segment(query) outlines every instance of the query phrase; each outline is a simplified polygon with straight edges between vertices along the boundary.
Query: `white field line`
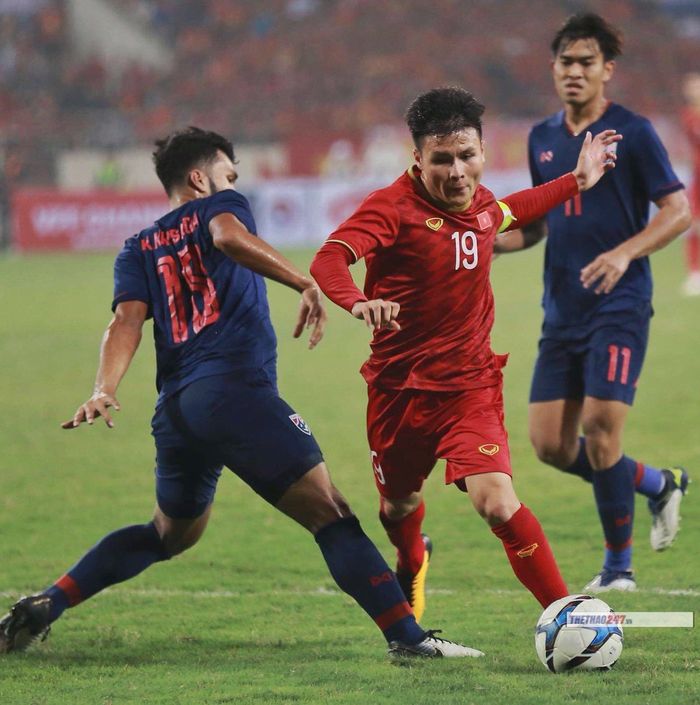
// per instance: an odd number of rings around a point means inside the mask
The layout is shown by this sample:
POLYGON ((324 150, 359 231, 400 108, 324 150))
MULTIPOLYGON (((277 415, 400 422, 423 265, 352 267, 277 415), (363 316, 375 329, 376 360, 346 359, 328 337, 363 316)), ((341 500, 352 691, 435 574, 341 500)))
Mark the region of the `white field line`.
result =
MULTIPOLYGON (((297 589, 249 591, 244 592, 228 590, 196 590, 192 591, 175 589, 112 587, 102 592, 137 597, 178 598, 183 597, 198 599, 220 599, 267 596, 287 596, 318 597, 339 596, 343 594, 339 589, 320 586, 313 590, 301 590, 297 589)), ((636 593, 669 596, 700 597, 700 591, 691 589, 667 589, 659 587, 637 588, 636 593)), ((488 589, 478 591, 487 594, 509 596, 516 596, 526 593, 524 589, 488 589)), ((430 595, 455 595, 463 592, 468 597, 468 591, 459 591, 448 589, 427 588, 426 592, 430 595)), ((7 599, 15 599, 28 591, 12 589, 0 591, 0 598, 7 599)))

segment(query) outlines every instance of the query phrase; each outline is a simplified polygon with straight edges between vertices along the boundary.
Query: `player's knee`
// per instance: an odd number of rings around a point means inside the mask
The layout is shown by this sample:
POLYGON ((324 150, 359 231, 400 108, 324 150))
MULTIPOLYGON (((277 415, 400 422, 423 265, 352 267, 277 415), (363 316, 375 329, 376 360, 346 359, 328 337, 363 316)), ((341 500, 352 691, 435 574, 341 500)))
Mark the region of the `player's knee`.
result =
POLYGON ((315 534, 322 528, 339 520, 353 515, 351 508, 343 496, 335 487, 331 487, 329 491, 313 497, 313 501, 309 503, 302 516, 297 519, 306 529, 315 534))
POLYGON ((583 426, 583 432, 586 442, 586 451, 594 469, 603 469, 611 466, 619 459, 621 445, 620 440, 611 430, 605 422, 606 421, 593 418, 587 421, 583 426))
POLYGON ((199 540, 199 536, 195 537, 190 537, 178 535, 173 535, 165 533, 167 534, 160 536, 166 551, 171 558, 182 553, 196 544, 199 540))
POLYGON ((497 495, 495 496, 487 496, 478 498, 474 503, 475 508, 482 518, 491 526, 493 526, 507 522, 519 508, 520 504, 516 497, 497 495))
POLYGON ((422 495, 419 493, 414 493, 408 497, 400 499, 390 499, 382 498, 380 504, 381 514, 391 522, 398 521, 411 514, 417 510, 422 500, 422 495))
POLYGON ((182 520, 174 521, 158 512, 153 520, 153 522, 159 535, 165 551, 169 557, 173 557, 185 551, 195 545, 200 538, 207 523, 201 521, 201 518, 190 523, 182 520))
POLYGON ((531 441, 538 459, 542 462, 551 466, 561 469, 568 467, 575 460, 575 450, 569 448, 559 439, 548 439, 533 437, 531 434, 531 441))

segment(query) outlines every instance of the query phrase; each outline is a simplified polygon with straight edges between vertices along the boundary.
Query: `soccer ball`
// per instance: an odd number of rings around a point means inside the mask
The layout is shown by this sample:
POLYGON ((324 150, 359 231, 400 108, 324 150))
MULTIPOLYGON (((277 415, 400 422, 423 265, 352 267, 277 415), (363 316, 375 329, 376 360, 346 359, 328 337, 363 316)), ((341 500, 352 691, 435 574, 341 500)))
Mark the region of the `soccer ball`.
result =
POLYGON ((535 647, 540 660, 551 672, 560 673, 575 669, 582 670, 608 670, 616 663, 622 651, 623 643, 623 632, 615 613, 604 601, 585 595, 571 595, 555 601, 545 609, 537 623, 535 631, 535 647))

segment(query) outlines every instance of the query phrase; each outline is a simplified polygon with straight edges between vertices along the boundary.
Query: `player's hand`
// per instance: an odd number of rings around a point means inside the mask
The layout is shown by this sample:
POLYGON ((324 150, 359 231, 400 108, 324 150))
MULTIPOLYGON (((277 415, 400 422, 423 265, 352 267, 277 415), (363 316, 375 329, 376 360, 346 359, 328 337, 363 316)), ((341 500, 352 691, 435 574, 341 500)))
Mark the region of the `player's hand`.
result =
POLYGON ((354 317, 360 319, 364 319, 367 327, 376 331, 385 328, 396 331, 401 330, 401 326, 396 320, 400 310, 400 306, 397 302, 385 301, 381 299, 366 301, 358 301, 353 306, 351 312, 354 317))
POLYGON ((597 294, 609 294, 628 269, 631 258, 622 250, 616 248, 602 254, 581 270, 580 279, 584 288, 588 289, 598 283, 593 292, 597 294))
POLYGON ((323 336, 327 319, 327 315, 320 290, 316 284, 313 285, 302 291, 302 295, 298 317, 293 333, 293 338, 299 338, 305 328, 313 327, 309 339, 309 349, 312 349, 319 343, 323 336))
POLYGON ((617 157, 616 150, 617 144, 623 137, 614 130, 605 130, 592 137, 591 133, 587 132, 579 154, 577 165, 573 173, 577 180, 581 192, 588 190, 598 182, 604 173, 614 168, 617 157))
POLYGON ((101 416, 109 428, 114 428, 114 423, 110 414, 107 408, 111 407, 118 411, 120 410, 120 405, 116 397, 103 392, 95 392, 89 399, 78 408, 72 419, 61 424, 62 428, 68 430, 78 427, 81 423, 85 422, 92 426, 95 419, 101 416))

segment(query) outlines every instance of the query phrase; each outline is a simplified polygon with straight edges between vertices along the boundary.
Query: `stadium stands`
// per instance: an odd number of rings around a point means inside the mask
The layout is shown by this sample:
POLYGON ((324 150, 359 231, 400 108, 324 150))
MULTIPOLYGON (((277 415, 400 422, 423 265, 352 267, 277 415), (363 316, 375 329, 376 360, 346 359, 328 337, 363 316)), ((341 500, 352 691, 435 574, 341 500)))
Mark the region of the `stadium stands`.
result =
MULTIPOLYGON (((145 143, 176 125, 201 123, 246 142, 319 138, 332 142, 338 135, 353 138, 376 124, 396 124, 409 100, 420 91, 437 84, 457 83, 468 87, 488 105, 488 114, 535 118, 556 107, 547 71, 548 45, 554 27, 581 3, 552 0, 437 0, 428 4, 422 0, 240 0, 234 3, 219 0, 185 3, 174 0, 121 0, 112 4, 175 50, 175 69, 165 73, 133 64, 116 73, 97 56, 78 59, 72 45, 66 0, 18 0, 0 3, 0 131, 5 179, 13 183, 53 184, 52 159, 57 150, 80 146, 119 148, 145 143)), ((700 44, 692 33, 682 31, 690 14, 698 22, 698 4, 669 0, 620 0, 616 2, 586 2, 624 29, 628 46, 616 79, 615 96, 645 114, 672 113, 678 102, 677 78, 687 66, 700 65, 700 44)), ((318 165, 302 167, 293 159, 291 168, 307 172, 318 165)))

